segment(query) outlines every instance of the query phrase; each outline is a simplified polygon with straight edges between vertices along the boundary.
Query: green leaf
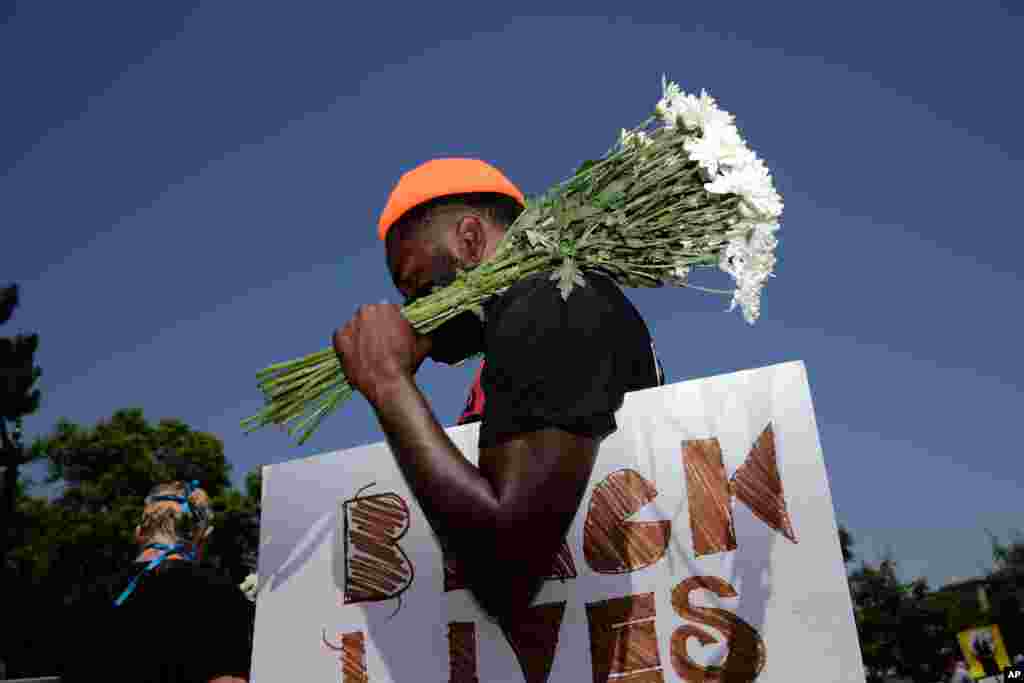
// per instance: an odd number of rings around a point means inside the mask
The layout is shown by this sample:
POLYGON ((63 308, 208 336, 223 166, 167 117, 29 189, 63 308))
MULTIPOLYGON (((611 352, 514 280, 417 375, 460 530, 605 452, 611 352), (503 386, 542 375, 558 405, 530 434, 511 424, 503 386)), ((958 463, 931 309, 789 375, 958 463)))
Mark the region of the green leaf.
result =
POLYGON ((579 175, 585 173, 599 162, 596 160, 585 160, 581 165, 576 171, 575 175, 579 175))
POLYGON ((550 280, 558 280, 558 287, 564 301, 567 300, 575 285, 586 286, 582 273, 576 265, 575 260, 571 258, 566 258, 561 265, 552 275, 550 280))
POLYGON ((575 257, 577 249, 576 243, 570 239, 562 239, 559 243, 558 248, 559 254, 566 259, 571 259, 575 257))
POLYGON ((632 183, 631 179, 625 178, 621 178, 614 181, 598 194, 594 201, 595 205, 606 210, 612 210, 620 208, 624 205, 627 198, 626 192, 632 183))
POLYGON ((613 181, 604 189, 604 192, 617 193, 624 193, 634 182, 629 178, 620 178, 613 181))
POLYGON ((525 230, 526 237, 529 242, 531 247, 535 249, 542 248, 553 250, 555 249, 555 243, 548 235, 538 230, 531 230, 525 230))
POLYGON ((563 197, 556 204, 553 211, 553 215, 557 228, 561 231, 565 230, 572 223, 572 209, 567 204, 567 203, 563 197))
POLYGON ((526 210, 520 215, 514 225, 517 227, 521 226, 530 227, 535 226, 540 216, 540 207, 536 204, 530 204, 526 210))

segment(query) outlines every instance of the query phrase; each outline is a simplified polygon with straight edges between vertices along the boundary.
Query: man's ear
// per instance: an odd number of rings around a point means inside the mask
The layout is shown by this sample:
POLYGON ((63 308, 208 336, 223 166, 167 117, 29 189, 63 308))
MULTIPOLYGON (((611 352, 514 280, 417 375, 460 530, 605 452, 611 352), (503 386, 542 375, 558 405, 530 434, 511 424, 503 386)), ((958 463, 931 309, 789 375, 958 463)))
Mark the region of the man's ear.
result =
POLYGON ((455 232, 457 254, 464 263, 476 265, 483 260, 486 250, 488 234, 484 223, 478 215, 469 214, 462 217, 458 222, 455 232))

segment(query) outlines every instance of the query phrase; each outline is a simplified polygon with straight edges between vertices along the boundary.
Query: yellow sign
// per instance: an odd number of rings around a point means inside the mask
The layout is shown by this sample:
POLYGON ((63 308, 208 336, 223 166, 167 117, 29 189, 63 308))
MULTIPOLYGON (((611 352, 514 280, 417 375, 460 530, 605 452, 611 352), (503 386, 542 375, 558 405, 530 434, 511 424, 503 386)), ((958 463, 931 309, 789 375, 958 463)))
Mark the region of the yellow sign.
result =
POLYGON ((1011 665, 998 626, 993 625, 966 630, 958 634, 958 639, 969 668, 970 675, 976 679, 1000 675, 1004 669, 1011 665))

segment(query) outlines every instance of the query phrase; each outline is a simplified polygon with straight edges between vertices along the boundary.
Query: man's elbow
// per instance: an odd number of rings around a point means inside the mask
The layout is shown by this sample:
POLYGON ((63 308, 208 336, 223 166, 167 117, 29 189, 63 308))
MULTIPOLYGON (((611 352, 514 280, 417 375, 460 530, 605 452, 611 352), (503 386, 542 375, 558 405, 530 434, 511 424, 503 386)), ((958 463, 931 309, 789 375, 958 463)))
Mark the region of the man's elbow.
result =
POLYGON ((516 519, 516 523, 498 521, 485 539, 478 538, 471 547, 475 549, 462 555, 461 561, 466 571, 470 591, 481 608, 492 618, 497 620, 516 619, 518 615, 528 609, 536 597, 546 577, 550 574, 564 535, 549 539, 533 532, 530 526, 516 519))
POLYGON ((544 573, 519 563, 507 563, 504 570, 493 568, 489 571, 479 572, 477 580, 470 582, 470 591, 477 603, 488 616, 497 621, 515 620, 530 607, 540 590, 544 573))
POLYGON ((536 595, 522 591, 515 591, 497 586, 478 587, 470 589, 472 594, 478 605, 489 618, 499 623, 519 620, 519 616, 527 611, 536 595))

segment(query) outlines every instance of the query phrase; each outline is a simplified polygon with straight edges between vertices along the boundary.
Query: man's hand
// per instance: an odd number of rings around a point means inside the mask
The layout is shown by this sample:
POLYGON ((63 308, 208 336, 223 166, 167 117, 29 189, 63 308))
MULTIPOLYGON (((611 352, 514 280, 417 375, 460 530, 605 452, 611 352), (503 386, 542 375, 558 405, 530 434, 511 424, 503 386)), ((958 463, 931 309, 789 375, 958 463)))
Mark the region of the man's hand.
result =
POLYGON ((333 336, 333 345, 342 368, 350 385, 364 395, 371 404, 375 404, 379 391, 390 384, 405 377, 413 377, 430 351, 430 337, 418 335, 402 314, 400 305, 383 304, 361 306, 353 317, 345 326, 338 329, 333 336))

